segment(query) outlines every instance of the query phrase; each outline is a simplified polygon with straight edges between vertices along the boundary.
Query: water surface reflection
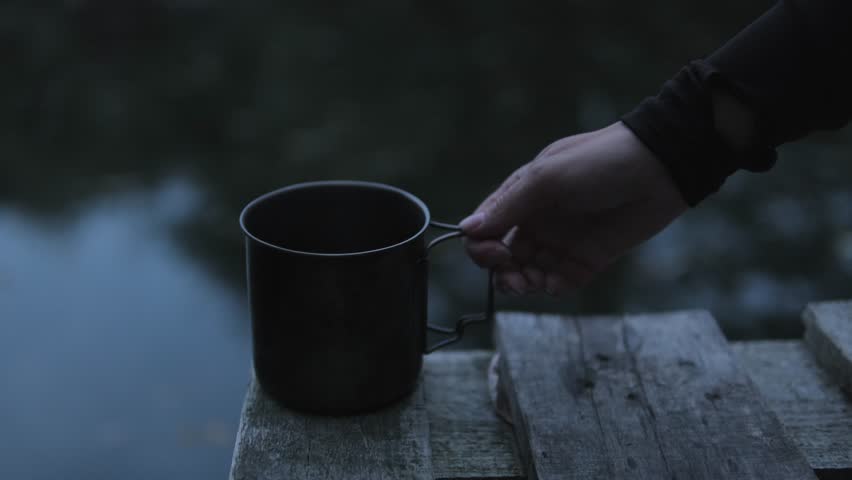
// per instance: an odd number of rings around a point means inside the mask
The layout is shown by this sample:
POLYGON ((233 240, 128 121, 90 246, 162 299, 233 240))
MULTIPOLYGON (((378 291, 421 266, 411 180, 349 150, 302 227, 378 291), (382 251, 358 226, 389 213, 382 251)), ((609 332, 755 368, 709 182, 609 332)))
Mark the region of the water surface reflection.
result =
POLYGON ((242 295, 208 272, 174 243, 170 228, 199 210, 200 193, 186 179, 168 179, 152 190, 140 190, 97 198, 60 222, 45 222, 7 208, 0 210, 0 371, 2 390, 0 405, 2 476, 8 478, 48 479, 67 478, 221 478, 229 462, 239 408, 249 370, 246 312, 242 295))

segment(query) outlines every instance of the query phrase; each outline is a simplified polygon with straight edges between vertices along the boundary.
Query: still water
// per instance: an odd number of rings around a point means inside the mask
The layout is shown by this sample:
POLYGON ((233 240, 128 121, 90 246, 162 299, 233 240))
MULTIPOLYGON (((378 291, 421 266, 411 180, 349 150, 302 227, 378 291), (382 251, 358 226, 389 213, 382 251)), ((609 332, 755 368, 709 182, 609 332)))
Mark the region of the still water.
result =
POLYGON ((168 228, 200 209, 199 193, 185 180, 169 179, 151 190, 127 192, 93 200, 75 214, 66 216, 60 224, 44 222, 11 209, 0 209, 0 273, 0 319, 0 376, 3 392, 0 396, 0 477, 5 478, 223 478, 230 457, 237 414, 250 366, 243 296, 214 277, 174 245, 168 228))
MULTIPOLYGON (((671 75, 682 63, 713 48, 772 2, 764 1, 670 2, 470 2, 462 3, 379 1, 374 9, 328 8, 313 2, 263 2, 232 6, 202 0, 174 2, 88 0, 48 9, 13 0, 0 7, 0 51, 8 73, 0 82, 0 479, 225 478, 250 365, 250 340, 238 212, 248 200, 266 191, 298 181, 341 178, 386 182, 408 190, 425 200, 437 220, 458 222, 511 171, 560 136, 607 125, 671 75)), ((849 129, 782 148, 778 166, 768 175, 738 174, 714 197, 624 259, 588 287, 565 299, 499 297, 499 308, 576 313, 615 313, 690 308, 711 309, 729 338, 788 337, 802 334, 798 314, 809 300, 852 297, 852 135, 849 129)), ((429 314, 438 322, 451 322, 457 313, 480 310, 485 278, 456 247, 446 246, 434 261, 429 314)), ((476 326, 461 348, 490 347, 489 328, 476 326)))

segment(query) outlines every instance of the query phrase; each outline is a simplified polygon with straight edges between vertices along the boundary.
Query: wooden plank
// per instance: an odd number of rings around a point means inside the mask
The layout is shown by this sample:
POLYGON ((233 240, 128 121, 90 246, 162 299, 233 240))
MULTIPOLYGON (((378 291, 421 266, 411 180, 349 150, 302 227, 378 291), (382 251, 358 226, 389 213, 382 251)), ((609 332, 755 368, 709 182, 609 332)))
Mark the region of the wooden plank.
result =
POLYGON ((514 439, 511 427, 496 416, 489 396, 487 384, 487 372, 490 360, 494 351, 452 351, 432 353, 424 358, 424 388, 429 424, 433 474, 437 479, 525 479, 514 450, 514 439))
POLYGON ((412 396, 379 412, 349 417, 326 417, 303 414, 281 408, 259 389, 257 382, 252 380, 244 404, 230 474, 231 480, 286 479, 410 479, 427 480, 432 478, 431 457, 428 435, 428 425, 422 385, 412 396))
POLYGON ((604 478, 610 469, 608 456, 604 450, 591 397, 582 389, 578 392, 578 385, 582 385, 585 372, 581 361, 579 335, 569 327, 571 321, 563 324, 558 317, 502 312, 497 314, 495 335, 500 358, 500 379, 508 399, 523 468, 529 478, 604 478))
POLYGON ((835 380, 843 388, 852 392, 852 301, 826 302, 808 304, 803 314, 803 318, 806 326, 805 341, 821 366, 834 376, 835 380))
POLYGON ((740 363, 747 372, 798 447, 802 451, 811 467, 819 473, 826 471, 846 471, 848 478, 852 478, 852 400, 847 398, 826 372, 817 365, 813 357, 801 340, 771 340, 762 341, 738 342, 731 345, 740 363))
POLYGON ((712 317, 707 312, 677 312, 668 314, 620 317, 570 318, 548 315, 500 313, 497 319, 497 342, 501 357, 501 379, 507 391, 523 463, 530 478, 560 478, 799 479, 816 478, 801 453, 783 431, 778 419, 766 406, 748 377, 738 366, 712 317))

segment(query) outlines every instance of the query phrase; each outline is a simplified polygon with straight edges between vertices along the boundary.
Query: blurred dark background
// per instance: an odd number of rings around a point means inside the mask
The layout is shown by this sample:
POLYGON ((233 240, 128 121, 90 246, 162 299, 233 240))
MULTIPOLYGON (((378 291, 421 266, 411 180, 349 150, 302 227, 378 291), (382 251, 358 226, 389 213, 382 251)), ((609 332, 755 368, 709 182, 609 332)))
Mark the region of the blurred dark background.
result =
MULTIPOLYGON (((35 479, 225 478, 250 365, 249 321, 245 304, 242 246, 236 215, 256 194, 299 181, 338 178, 373 180, 400 186, 423 198, 439 220, 458 222, 510 172, 556 138, 610 124, 689 60, 710 52, 772 3, 765 0, 649 1, 376 1, 342 6, 323 1, 225 2, 206 0, 71 0, 48 7, 21 0, 5 0, 0 7, 0 406, 0 477, 35 479)), ((499 298, 500 308, 588 313, 704 308, 711 310, 731 339, 799 336, 799 313, 807 301, 852 296, 848 284, 852 274, 852 132, 848 129, 782 148, 778 166, 768 174, 737 174, 718 194, 618 264, 594 283, 566 300, 499 298)), ((456 248, 444 248, 436 261, 430 311, 438 322, 480 307, 485 278, 456 248)), ((488 327, 476 328, 460 348, 490 347, 488 327)))

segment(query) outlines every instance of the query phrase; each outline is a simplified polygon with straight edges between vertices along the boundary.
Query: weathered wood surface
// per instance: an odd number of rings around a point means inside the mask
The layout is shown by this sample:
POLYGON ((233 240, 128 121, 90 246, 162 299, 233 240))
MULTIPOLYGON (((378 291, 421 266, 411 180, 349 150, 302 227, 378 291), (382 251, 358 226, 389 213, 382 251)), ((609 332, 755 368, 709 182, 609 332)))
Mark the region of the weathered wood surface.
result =
POLYGON ((514 438, 511 426, 499 420, 495 413, 487 388, 487 370, 494 351, 451 351, 434 353, 425 357, 424 374, 424 387, 429 423, 433 473, 437 479, 525 479, 514 451, 514 438))
POLYGON ((822 302, 809 304, 804 311, 803 316, 806 328, 805 341, 821 366, 833 375, 834 379, 842 387, 852 392, 852 301, 837 301, 835 302, 822 302))
MULTIPOLYGON (((421 418, 424 402, 427 421, 429 450, 431 454, 432 479, 525 479, 514 451, 514 438, 511 427, 497 418, 489 399, 486 373, 493 351, 436 352, 425 357, 423 381, 420 393, 424 399, 416 401, 416 421, 399 424, 418 427, 419 435, 426 435, 421 418)), ((380 461, 382 456, 376 451, 386 445, 381 442, 396 442, 394 438, 371 438, 369 450, 375 452, 371 458, 362 459, 364 446, 357 434, 347 436, 346 432, 377 431, 376 421, 383 424, 395 422, 383 416, 401 413, 381 412, 378 417, 323 418, 288 411, 276 406, 252 381, 245 401, 232 465, 231 478, 236 480, 301 478, 336 478, 329 472, 329 461, 338 471, 348 467, 349 462, 380 461), (326 443, 320 446, 320 454, 328 457, 329 451, 343 454, 330 459, 317 456, 317 435, 324 437, 326 443)), ((417 438, 408 438, 415 450, 408 449, 409 454, 423 454, 423 446, 417 438)), ((382 478, 382 471, 371 477, 373 471, 363 467, 361 478, 382 478)), ((404 458, 389 456, 388 461, 409 462, 404 458)), ((407 478, 395 473, 385 478, 407 478)), ((359 478, 348 473, 344 478, 359 478)), ((403 408, 413 408, 411 403, 403 408)), ((391 444, 391 451, 398 447, 391 444)))
POLYGON ((816 364, 815 360, 801 340, 769 340, 771 341, 733 342, 732 347, 739 362, 746 370, 771 408, 778 416, 785 429, 804 454, 812 468, 816 470, 847 470, 847 478, 852 478, 852 402, 831 379, 829 375, 816 364))
POLYGON ((231 480, 325 479, 406 479, 429 480, 433 479, 427 417, 422 386, 409 398, 380 412, 350 417, 327 417, 308 415, 282 409, 260 390, 256 381, 251 381, 244 405, 230 475, 231 480))
POLYGON ((520 452, 529 478, 640 479, 811 479, 816 478, 804 458, 734 358, 714 320, 708 313, 697 311, 644 316, 581 318, 511 313, 497 315, 497 342, 501 357, 501 377, 510 402, 520 452))
MULTIPOLYGON (((253 381, 246 397, 231 473, 231 479, 330 478, 346 470, 345 478, 525 479, 515 448, 511 427, 497 419, 489 398, 486 373, 493 352, 487 351, 438 352, 425 357, 422 389, 404 403, 380 413, 361 417, 339 418, 316 417, 282 410, 262 394, 253 381), (398 440, 409 448, 399 449, 398 440)), ((534 355, 528 355, 524 382, 545 382, 544 389, 558 371, 557 388, 573 392, 567 403, 555 404, 541 396, 543 416, 569 410, 570 424, 562 431, 552 429, 550 443, 569 442, 582 452, 565 460, 582 466, 588 479, 603 471, 603 477, 654 478, 655 468, 670 469, 662 449, 668 443, 647 435, 692 441, 692 435, 676 436, 678 429, 692 427, 703 439, 709 462, 732 450, 719 448, 728 433, 716 431, 726 422, 739 423, 726 409, 722 396, 730 386, 724 382, 717 395, 699 396, 695 406, 721 405, 723 410, 704 419, 709 423, 689 424, 689 411, 666 415, 666 410, 690 405, 671 396, 680 388, 696 394, 711 381, 704 370, 720 362, 715 356, 726 356, 717 336, 710 351, 694 346, 708 335, 701 330, 692 344, 668 336, 666 322, 658 326, 658 334, 639 334, 627 327, 643 328, 636 318, 603 317, 568 320, 568 334, 562 340, 528 327, 523 334, 536 337, 534 355), (648 362, 636 362, 638 357, 650 355, 656 368, 670 370, 672 378, 641 374, 648 362), (688 353, 671 362, 672 355, 661 355, 641 338, 688 353), (663 406, 647 405, 655 392, 663 406), (660 382, 643 393, 645 381, 660 382), (566 370, 566 363, 578 366, 566 370)), ((852 398, 843 394, 832 377, 820 368, 802 341, 760 341, 731 344, 737 361, 753 381, 809 463, 824 478, 852 478, 852 398)), ((837 326, 831 320, 817 322, 817 318, 845 319, 834 307, 810 312, 812 329, 822 334, 837 326)), ((734 452, 735 478, 758 478, 739 471, 738 452, 734 452)), ((672 463, 689 461, 690 456, 678 453, 672 463)), ((567 330, 555 325, 560 336, 567 330)))

